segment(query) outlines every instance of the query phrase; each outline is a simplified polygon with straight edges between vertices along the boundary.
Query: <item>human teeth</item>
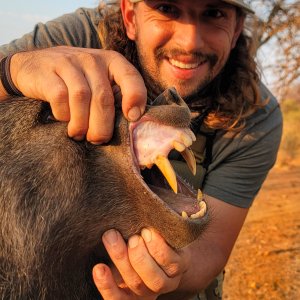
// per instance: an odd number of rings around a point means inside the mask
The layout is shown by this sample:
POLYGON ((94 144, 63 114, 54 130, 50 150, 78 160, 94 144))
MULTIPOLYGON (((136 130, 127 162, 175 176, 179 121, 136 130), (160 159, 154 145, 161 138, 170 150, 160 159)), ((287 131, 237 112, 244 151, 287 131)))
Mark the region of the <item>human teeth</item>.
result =
POLYGON ((170 186, 177 195, 177 181, 176 174, 170 162, 166 157, 160 155, 156 157, 155 163, 162 173, 166 179, 170 186))
POLYGON ((195 157, 193 151, 188 148, 185 148, 185 150, 181 152, 182 157, 184 158, 187 163, 187 164, 193 175, 196 175, 196 162, 195 157))
POLYGON ((187 134, 182 134, 181 137, 181 139, 185 146, 188 147, 192 145, 193 141, 191 137, 192 136, 190 136, 187 134))
POLYGON ((179 152, 181 152, 185 150, 186 149, 185 145, 184 145, 181 143, 177 141, 174 141, 173 143, 174 149, 178 151, 179 152))
POLYGON ((198 61, 197 63, 185 63, 178 61, 174 59, 169 59, 169 60, 172 65, 182 69, 193 69, 199 66, 199 65, 198 61))

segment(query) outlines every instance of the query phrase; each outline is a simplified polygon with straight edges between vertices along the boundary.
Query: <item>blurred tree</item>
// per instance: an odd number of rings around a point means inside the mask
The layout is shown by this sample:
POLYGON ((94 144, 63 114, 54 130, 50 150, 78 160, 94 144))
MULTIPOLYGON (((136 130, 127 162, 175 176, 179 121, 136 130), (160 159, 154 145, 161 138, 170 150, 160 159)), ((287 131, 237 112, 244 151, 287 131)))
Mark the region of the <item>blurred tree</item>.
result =
POLYGON ((271 69, 272 74, 274 74, 276 78, 276 88, 282 89, 286 92, 285 88, 296 82, 300 79, 300 1, 294 0, 246 0, 255 11, 257 16, 254 20, 255 32, 257 36, 258 49, 265 48, 271 53, 270 49, 276 49, 275 55, 272 60, 268 57, 267 61, 263 63, 264 69, 271 69))

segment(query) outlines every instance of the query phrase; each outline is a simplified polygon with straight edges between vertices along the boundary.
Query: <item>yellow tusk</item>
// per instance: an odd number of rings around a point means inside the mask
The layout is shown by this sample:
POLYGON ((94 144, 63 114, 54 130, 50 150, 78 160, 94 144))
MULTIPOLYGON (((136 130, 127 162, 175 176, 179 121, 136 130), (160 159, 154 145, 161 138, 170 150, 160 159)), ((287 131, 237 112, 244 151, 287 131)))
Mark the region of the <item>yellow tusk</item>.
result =
POLYGON ((195 157, 193 151, 188 148, 186 148, 181 154, 187 163, 188 166, 194 176, 196 175, 196 162, 195 157))
POLYGON ((164 176, 168 182, 173 191, 177 194, 177 189, 178 191, 177 185, 177 181, 176 174, 168 158, 159 155, 159 156, 156 158, 155 163, 164 176))

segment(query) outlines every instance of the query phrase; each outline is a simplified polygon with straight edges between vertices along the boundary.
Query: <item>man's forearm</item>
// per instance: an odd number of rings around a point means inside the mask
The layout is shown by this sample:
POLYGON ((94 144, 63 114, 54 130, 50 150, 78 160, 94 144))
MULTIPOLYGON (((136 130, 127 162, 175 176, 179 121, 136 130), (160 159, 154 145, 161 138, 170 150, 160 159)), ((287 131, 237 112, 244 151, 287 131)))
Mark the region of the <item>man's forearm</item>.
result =
POLYGON ((191 253, 191 267, 187 271, 184 276, 177 290, 171 293, 166 294, 159 297, 159 299, 166 299, 179 300, 190 299, 194 295, 200 291, 205 289, 213 280, 224 268, 228 259, 228 254, 224 253, 218 246, 211 242, 205 240, 205 237, 203 237, 186 247, 190 247, 191 253))

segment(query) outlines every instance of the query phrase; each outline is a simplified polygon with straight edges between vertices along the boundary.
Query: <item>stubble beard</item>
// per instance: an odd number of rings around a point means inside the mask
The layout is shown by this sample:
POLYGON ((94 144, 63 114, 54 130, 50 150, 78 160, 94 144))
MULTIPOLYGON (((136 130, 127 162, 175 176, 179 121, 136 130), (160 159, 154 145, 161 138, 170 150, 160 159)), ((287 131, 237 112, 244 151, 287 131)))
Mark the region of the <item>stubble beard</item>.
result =
MULTIPOLYGON (((150 99, 154 99, 166 89, 170 87, 166 80, 163 80, 159 71, 159 67, 165 57, 170 57, 182 54, 186 54, 183 50, 179 49, 166 50, 162 48, 155 49, 154 56, 155 62, 153 66, 149 63, 146 56, 143 51, 138 42, 136 44, 140 71, 142 75, 145 82, 146 87, 148 91, 148 96, 150 99)), ((204 54, 200 52, 191 54, 196 58, 200 60, 207 60, 209 64, 209 68, 208 72, 204 78, 199 82, 195 88, 191 88, 190 84, 184 80, 177 80, 177 84, 181 90, 186 91, 186 93, 181 93, 184 100, 189 103, 199 100, 199 96, 205 87, 207 87, 213 80, 215 76, 214 73, 214 67, 218 61, 218 57, 214 54, 204 54)))

